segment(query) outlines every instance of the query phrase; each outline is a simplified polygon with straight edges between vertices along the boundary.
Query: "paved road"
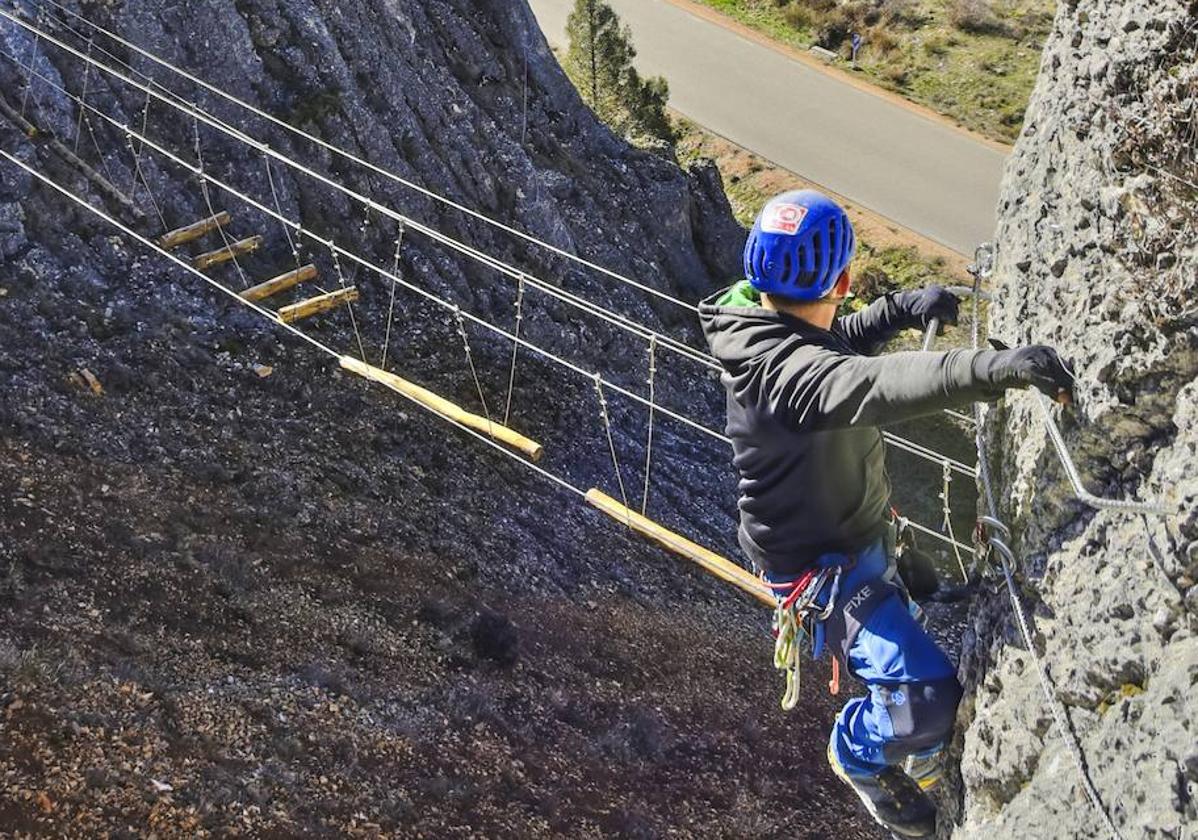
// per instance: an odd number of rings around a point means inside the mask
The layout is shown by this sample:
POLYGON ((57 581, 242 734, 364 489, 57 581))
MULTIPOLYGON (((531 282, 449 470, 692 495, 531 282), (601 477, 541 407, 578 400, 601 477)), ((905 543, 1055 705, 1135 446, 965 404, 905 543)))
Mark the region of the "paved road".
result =
MULTIPOLYGON (((704 126, 757 153, 961 253, 971 255, 976 244, 992 237, 1004 154, 956 130, 840 80, 662 0, 608 0, 632 29, 641 72, 664 75, 671 85, 671 105, 704 126)), ((565 22, 574 0, 529 0, 552 45, 563 45, 565 22)))

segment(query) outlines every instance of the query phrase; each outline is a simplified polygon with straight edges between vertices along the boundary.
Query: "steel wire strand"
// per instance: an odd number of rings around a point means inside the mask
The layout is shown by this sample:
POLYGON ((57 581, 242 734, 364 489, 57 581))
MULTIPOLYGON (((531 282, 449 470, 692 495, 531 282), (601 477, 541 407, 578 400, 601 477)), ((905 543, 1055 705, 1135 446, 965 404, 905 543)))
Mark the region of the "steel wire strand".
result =
MULTIPOLYGON (((452 313, 456 305, 420 286, 395 275, 305 228, 297 222, 277 213, 267 206, 212 175, 207 173, 148 138, 143 138, 134 131, 134 136, 144 140, 147 146, 167 159, 257 210, 288 226, 299 235, 307 238, 318 244, 391 282, 402 286, 452 313)), ((462 311, 462 317, 484 328, 590 380, 595 374, 567 360, 472 313, 462 311)), ((730 443, 730 439, 692 419, 656 404, 655 410, 724 443, 730 443)), ((644 397, 604 378, 604 386, 632 400, 648 406, 648 401, 644 397)), ((124 129, 123 124, 93 106, 87 105, 88 109, 115 126, 124 129)))
MULTIPOLYGON (((237 129, 229 127, 200 110, 173 102, 157 94, 153 95, 179 110, 280 161, 306 175, 351 197, 383 215, 402 223, 444 245, 518 280, 522 277, 532 286, 613 324, 621 326, 646 340, 656 337, 659 344, 717 370, 723 367, 711 357, 622 316, 558 289, 499 260, 381 205, 374 201, 249 137, 237 129)), ((975 469, 891 433, 882 432, 888 443, 937 464, 950 463, 955 471, 976 477, 975 469)), ((79 58, 89 61, 99 69, 145 92, 149 89, 101 63, 80 53, 57 39, 47 36, 47 40, 79 58)), ((730 442, 726 437, 688 419, 682 421, 726 442, 730 442)), ((0 9, 0 16, 8 17, 23 27, 31 27, 0 9)), ((629 395, 626 389, 618 389, 629 395)))
MULTIPOLYGON (((305 132, 236 97, 157 56, 53 0, 37 0, 41 3, 48 3, 152 62, 212 93, 294 134, 301 136, 323 148, 445 205, 602 274, 696 312, 698 307, 552 245, 451 200, 305 132)), ((716 371, 722 371, 722 366, 711 356, 671 337, 651 330, 623 316, 528 276, 529 283, 541 291, 577 306, 594 306, 598 311, 590 313, 606 319, 615 316, 627 321, 626 329, 645 331, 643 338, 655 337, 658 341, 680 355, 688 356, 716 371)), ((195 104, 101 47, 97 49, 182 103, 186 108, 202 110, 195 104)), ((243 132, 214 117, 209 117, 234 135, 245 137, 243 132)), ((55 16, 54 20, 80 38, 86 36, 55 16)), ((504 269, 492 266, 513 277, 520 271, 509 266, 504 269)), ((28 29, 28 25, 0 9, 0 13, 28 29)), ((264 144, 246 138, 247 143, 261 148, 264 144)), ((951 412, 945 412, 960 419, 968 419, 951 412)), ((71 49, 59 43, 60 48, 71 49)))
MULTIPOLYGON (((85 23, 93 30, 197 86, 265 120, 322 148, 416 192, 430 199, 467 215, 495 228, 608 277, 686 309, 697 311, 695 305, 583 258, 463 205, 317 137, 272 115, 142 48, 130 41, 53 0, 39 0, 39 3, 47 3, 85 23)), ((184 98, 171 91, 172 95, 184 98)))
MULTIPOLYGON (((146 84, 140 83, 93 57, 85 55, 56 37, 0 9, 0 15, 31 32, 37 33, 48 42, 93 65, 98 69, 194 118, 201 118, 209 125, 311 177, 323 180, 355 201, 397 221, 403 221, 419 232, 497 270, 514 279, 523 273, 533 287, 566 303, 622 327, 644 339, 655 336, 662 345, 714 370, 720 370, 718 362, 708 354, 670 336, 651 329, 628 317, 551 284, 436 230, 383 206, 372 199, 319 174, 208 112, 196 104, 180 96, 144 74, 131 68, 131 72, 148 80, 146 84)), ((128 67, 127 63, 113 57, 115 61, 128 67)), ((697 310, 693 305, 683 304, 692 310, 697 310)), ((108 52, 98 48, 101 53, 111 56, 108 52)))
MULTIPOLYGON (((1081 745, 1056 694, 1047 671, 1047 667, 1036 648, 1012 569, 1016 562, 1013 550, 1002 541, 992 537, 989 545, 1000 554, 1000 566, 1021 637, 1031 659, 1051 716, 1076 766, 1087 798, 1112 837, 1122 840, 1122 836, 1113 822, 1089 774, 1081 745)), ((974 403, 979 474, 987 509, 991 518, 1006 530, 999 517, 987 456, 988 442, 981 403, 974 403)), ((973 299, 974 316, 971 336, 974 350, 980 349, 979 303, 976 294, 973 299)), ((975 289, 980 289, 982 274, 981 270, 975 274, 975 289)))
MULTIPOLYGON (((133 136, 150 148, 198 177, 206 184, 211 183, 265 214, 274 218, 317 243, 394 283, 398 283, 447 310, 453 311, 454 304, 396 275, 389 274, 383 269, 307 230, 300 224, 283 216, 260 202, 189 163, 149 138, 139 134, 95 106, 83 102, 64 88, 43 77, 46 82, 73 99, 81 106, 117 128, 133 136)), ((955 471, 971 477, 977 477, 976 469, 885 430, 883 435, 888 444, 935 464, 949 466, 955 471)), ((668 409, 610 381, 604 379, 603 384, 615 392, 728 445, 732 444, 730 438, 686 416, 668 409)), ((508 340, 589 379, 596 375, 549 351, 470 313, 462 313, 466 318, 508 340)), ((928 531, 930 535, 951 545, 953 541, 936 532, 928 531)))
MULTIPOLYGON (((255 312, 266 320, 301 339, 317 349, 338 360, 343 355, 322 342, 290 324, 281 321, 274 312, 245 299, 239 294, 204 274, 180 258, 164 250, 151 240, 143 236, 4 150, 0 148, 0 156, 43 183, 159 255, 169 260, 227 296, 242 306, 255 312)), ((518 456, 487 436, 467 427, 450 417, 401 392, 395 391, 409 400, 528 469, 585 499, 586 491, 574 485, 567 480, 518 456)))

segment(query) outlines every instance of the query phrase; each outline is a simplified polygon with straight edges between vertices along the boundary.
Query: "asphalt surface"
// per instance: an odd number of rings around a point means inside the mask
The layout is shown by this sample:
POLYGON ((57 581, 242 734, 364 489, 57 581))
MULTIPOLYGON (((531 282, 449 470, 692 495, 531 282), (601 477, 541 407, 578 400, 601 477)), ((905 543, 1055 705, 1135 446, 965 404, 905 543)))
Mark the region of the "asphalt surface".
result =
MULTIPOLYGON (((671 87, 671 106, 704 126, 766 158, 946 246, 967 255, 993 235, 1004 153, 954 128, 841 80, 663 0, 608 0, 624 21, 631 26, 642 73, 666 76, 671 87)), ((529 0, 551 44, 564 45, 565 22, 574 0, 529 0)))

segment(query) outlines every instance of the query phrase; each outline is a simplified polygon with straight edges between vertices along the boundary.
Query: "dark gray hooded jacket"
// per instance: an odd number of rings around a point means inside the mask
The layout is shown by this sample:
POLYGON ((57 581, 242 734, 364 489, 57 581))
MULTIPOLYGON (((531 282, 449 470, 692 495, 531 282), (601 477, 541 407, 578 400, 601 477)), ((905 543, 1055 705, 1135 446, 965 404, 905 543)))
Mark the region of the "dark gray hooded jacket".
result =
POLYGON ((902 352, 874 357, 883 344, 904 328, 918 326, 893 295, 882 298, 860 312, 839 319, 826 331, 794 317, 761 308, 759 295, 745 281, 703 302, 699 313, 710 348, 725 369, 721 379, 728 393, 727 432, 733 441, 734 463, 740 474, 740 546, 760 569, 780 575, 799 573, 827 552, 851 552, 865 547, 884 532, 889 519, 890 491, 880 425, 1000 396, 1001 390, 973 375, 974 351, 902 352))

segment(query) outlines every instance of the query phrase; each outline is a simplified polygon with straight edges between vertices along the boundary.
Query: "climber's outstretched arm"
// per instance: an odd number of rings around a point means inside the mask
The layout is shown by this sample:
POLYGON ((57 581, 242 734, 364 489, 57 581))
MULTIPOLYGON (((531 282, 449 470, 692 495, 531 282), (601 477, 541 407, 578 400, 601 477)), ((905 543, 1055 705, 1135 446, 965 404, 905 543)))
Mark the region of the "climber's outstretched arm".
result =
POLYGON ((887 424, 975 402, 998 399, 1006 388, 1034 386, 1056 398, 1062 390, 1071 392, 1072 378, 1054 349, 1039 346, 1000 351, 951 350, 946 352, 909 351, 874 357, 845 355, 820 346, 808 345, 769 363, 763 371, 763 398, 769 401, 768 411, 792 428, 807 431, 887 424))

